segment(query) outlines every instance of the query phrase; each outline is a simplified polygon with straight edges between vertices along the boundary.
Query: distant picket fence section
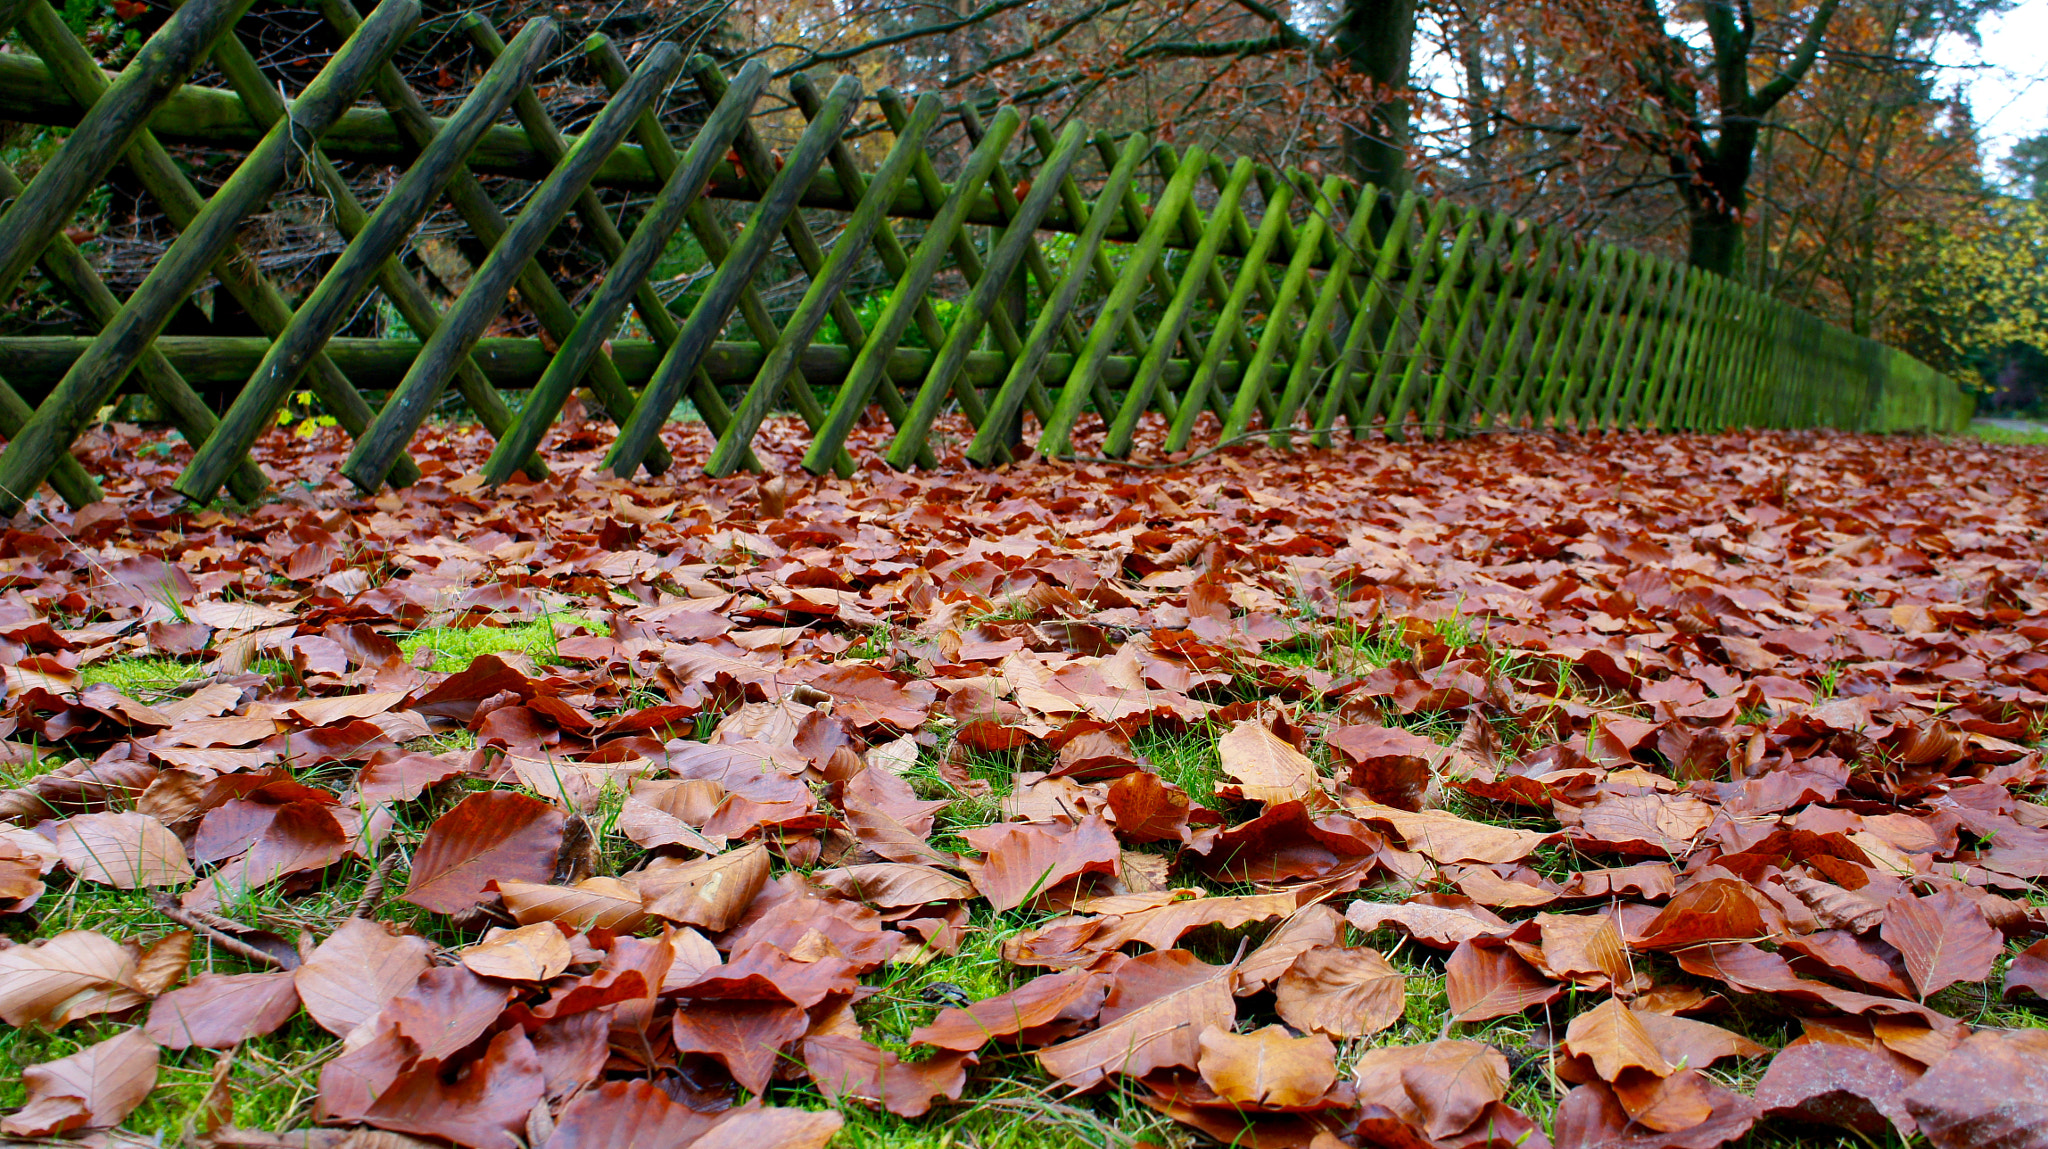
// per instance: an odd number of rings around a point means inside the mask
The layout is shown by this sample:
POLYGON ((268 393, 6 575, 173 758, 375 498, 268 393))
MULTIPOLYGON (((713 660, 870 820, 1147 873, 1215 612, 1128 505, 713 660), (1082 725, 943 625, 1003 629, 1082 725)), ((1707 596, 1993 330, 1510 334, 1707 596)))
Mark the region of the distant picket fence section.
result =
POLYGON ((147 393, 196 450, 175 488, 193 501, 260 498, 266 482, 248 452, 295 390, 310 390, 354 439, 342 472, 365 492, 418 478, 406 447, 452 386, 496 441, 484 479, 545 475, 544 434, 579 388, 619 427, 605 464, 621 478, 674 465, 660 429, 688 399, 718 438, 704 468, 715 476, 758 465, 749 446, 770 411, 792 408, 810 427, 807 469, 851 474, 848 433, 875 403, 895 428, 885 456, 897 468, 937 465, 929 441, 936 417, 957 409, 975 430, 966 457, 990 466, 1029 448, 1047 456, 1127 456, 1148 410, 1165 415, 1165 451, 1183 451, 1198 431, 1227 441, 1264 434, 1281 450, 1329 446, 1336 434, 1445 437, 1516 427, 1657 431, 1826 426, 1869 431, 1944 431, 1968 421, 1968 393, 1912 357, 1724 280, 1665 260, 1453 204, 1127 137, 1027 121, 1014 109, 956 115, 972 148, 947 181, 931 159, 941 102, 873 93, 894 138, 872 171, 857 161, 848 133, 867 94, 851 75, 822 88, 799 74, 787 90, 809 124, 786 152, 771 152, 750 119, 770 77, 758 62, 726 77, 712 60, 660 42, 631 64, 602 36, 582 47, 611 97, 577 135, 564 134, 537 98, 534 75, 560 49, 552 22, 534 19, 508 41, 473 13, 460 24, 490 66, 449 115, 435 117, 391 60, 419 21, 418 0, 385 0, 365 17, 346 0, 315 0, 345 41, 289 103, 234 31, 252 0, 186 0, 117 76, 103 73, 46 0, 0 0, 0 24, 31 51, 0 53, 0 118, 74 129, 27 185, 0 164, 0 298, 22 291, 34 268, 76 303, 97 334, 0 339, 0 513, 13 514, 44 481, 74 507, 100 493, 69 447, 123 388, 147 393), (134 291, 119 299, 65 229, 119 164, 179 232, 134 291), (251 257, 238 232, 289 180, 313 179, 347 244, 295 306, 251 257), (445 201, 489 254, 453 300, 436 298, 403 260, 417 227, 445 201), (576 308, 539 258, 570 214, 610 267, 576 308), (209 283, 233 299, 264 336, 208 338, 164 334, 178 308, 209 283), (650 278, 658 261, 686 233, 714 266, 688 313, 670 310, 650 278), (182 145, 237 155, 238 167, 210 196, 201 194, 167 148, 182 145), (794 310, 770 311, 756 283, 780 250, 809 276, 794 310), (415 341, 338 337, 374 292, 403 318, 415 341), (672 139, 655 112, 681 86, 709 108, 690 138, 672 139), (377 203, 361 203, 339 165, 387 165, 396 175, 377 203), (546 339, 485 338, 515 293, 546 339), (889 285, 865 323, 848 290, 861 274, 889 285), (709 200, 750 202, 743 226, 730 228, 709 200), (635 191, 629 220, 597 194, 606 187, 635 191), (234 395, 216 414, 194 382, 234 395), (209 62, 224 88, 185 83, 209 62))

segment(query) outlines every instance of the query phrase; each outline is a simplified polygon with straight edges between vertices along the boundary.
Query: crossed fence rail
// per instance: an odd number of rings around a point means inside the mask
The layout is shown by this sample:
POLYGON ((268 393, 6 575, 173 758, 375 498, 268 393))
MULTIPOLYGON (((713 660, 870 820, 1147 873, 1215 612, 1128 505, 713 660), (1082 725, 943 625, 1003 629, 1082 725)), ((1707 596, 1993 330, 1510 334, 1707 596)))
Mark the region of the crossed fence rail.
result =
POLYGON ((853 473, 846 437, 874 403, 895 428, 885 456, 893 467, 933 466, 933 420, 955 407, 975 430, 965 456, 984 466, 1014 457, 1028 414, 1039 454, 1071 456, 1083 432, 1103 456, 1125 457, 1148 410, 1165 416, 1167 451, 1184 450, 1209 411, 1224 442, 1263 432, 1279 447, 1330 444, 1334 434, 1455 435, 1519 426, 1653 430, 1822 425, 1875 431, 1955 429, 1972 405, 1956 383, 1907 355, 1720 278, 1655 257, 1451 204, 1173 146, 1026 121, 1014 108, 958 114, 970 150, 948 182, 931 156, 941 103, 874 93, 894 140, 869 172, 849 142, 864 91, 851 75, 824 88, 796 74, 788 93, 808 124, 785 154, 770 150, 750 119, 770 77, 758 62, 727 78, 713 61, 661 42, 630 65, 603 36, 582 45, 611 98, 575 136, 555 124, 533 87, 558 35, 548 19, 530 21, 509 43, 473 13, 460 24, 490 66, 449 115, 436 118, 391 60, 419 19, 418 0, 384 0, 365 18, 346 0, 316 0, 344 43, 289 103, 234 32, 253 0, 186 0, 117 76, 104 74, 45 0, 0 0, 0 23, 31 50, 0 54, 0 118, 73 129, 27 185, 0 163, 0 297, 19 291, 33 267, 77 303, 96 335, 0 338, 0 513, 13 514, 43 481, 75 507, 99 496, 69 447, 124 385, 150 395, 196 451, 174 487, 193 501, 259 498, 266 481, 247 453, 295 389, 310 389, 355 441, 341 472, 365 491, 418 478, 406 445, 452 386, 496 441, 485 480, 544 475, 543 436, 578 387, 619 427, 605 465, 623 479, 674 464, 660 429, 687 398, 718 438, 704 468, 714 476, 757 465, 749 444, 771 410, 791 405, 812 430, 805 468, 853 473), (136 289, 119 299, 64 229, 119 164, 179 232, 136 289), (238 230, 292 179, 311 177, 347 244, 295 306, 245 249, 238 230), (489 254, 445 308, 404 262, 408 239, 445 202, 489 254), (571 214, 609 267, 578 308, 543 268, 542 253, 571 214), (237 301, 263 337, 166 336, 173 314, 208 281, 237 301), (672 311, 650 276, 686 231, 712 265, 693 307, 672 311), (777 251, 795 259, 808 283, 793 311, 771 311, 756 284, 777 251), (192 144, 241 156, 211 196, 201 195, 169 149, 192 144), (339 335, 375 292, 418 338, 360 340, 339 335), (694 89, 709 109, 689 139, 672 139, 656 111, 677 87, 694 89), (399 173, 375 204, 363 204, 338 165, 385 165, 399 173), (515 294, 546 338, 487 338, 515 294), (848 288, 877 269, 888 286, 879 315, 864 323, 848 288), (510 213, 480 177, 517 176, 523 193, 510 213), (753 205, 735 232, 711 206, 719 198, 753 205), (193 381, 234 389, 218 416, 193 381), (947 284, 961 295, 948 323, 932 302, 947 284), (605 203, 600 188, 634 192, 630 214, 605 203), (209 61, 225 89, 185 82, 209 61), (837 224, 822 244, 810 221, 823 212, 837 224), (15 383, 45 385, 33 408, 15 383), (722 340, 736 313, 747 340, 722 340))

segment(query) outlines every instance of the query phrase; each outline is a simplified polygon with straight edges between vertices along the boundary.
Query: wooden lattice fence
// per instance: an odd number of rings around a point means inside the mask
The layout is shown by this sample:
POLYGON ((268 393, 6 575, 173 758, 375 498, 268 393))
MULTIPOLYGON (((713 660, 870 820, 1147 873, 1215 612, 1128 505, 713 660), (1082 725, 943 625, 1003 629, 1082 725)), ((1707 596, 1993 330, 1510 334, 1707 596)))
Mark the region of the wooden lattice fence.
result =
POLYGON ((1677 431, 1747 425, 1941 431, 1968 419, 1967 394, 1912 357, 1720 279, 1661 259, 1453 205, 1128 137, 1025 121, 1014 108, 956 114, 971 147, 948 181, 932 161, 941 103, 872 94, 894 137, 871 172, 848 141, 865 93, 850 75, 824 89, 798 74, 787 90, 809 125, 784 153, 771 152, 751 119, 770 77, 757 62, 727 78, 713 61, 655 43, 632 66, 601 36, 583 46, 611 97, 577 135, 564 134, 535 93, 535 74, 558 48, 555 26, 535 19, 507 43, 480 17, 461 25, 490 66, 446 117, 435 117, 392 61, 419 19, 418 0, 384 0, 365 18, 345 0, 316 0, 345 42, 289 103, 234 32, 252 0, 187 0, 117 76, 103 73, 46 0, 0 0, 0 26, 30 50, 0 53, 0 118, 74 129, 27 185, 0 163, 0 298, 18 292, 34 269, 73 300, 97 334, 0 338, 0 512, 12 514, 43 481, 76 506, 98 491, 68 448, 124 385, 145 393, 197 450, 175 487, 192 500, 260 497, 266 482, 247 452, 295 390, 309 390, 355 440, 342 472, 365 491, 418 477, 406 446, 451 385, 497 442, 484 478, 544 475, 543 435, 578 387, 620 428, 606 463, 621 478, 673 465, 660 429, 687 399, 719 438, 704 467, 714 476, 757 465, 749 444, 771 410, 792 406, 813 432, 805 467, 852 473, 847 434, 875 403, 896 429, 885 456, 894 467, 933 466, 933 419, 955 407, 976 431, 965 455, 983 465, 1014 457, 1028 416, 1041 454, 1126 456, 1145 412, 1164 414, 1167 451, 1183 450, 1211 411, 1224 441, 1263 432, 1280 448, 1330 444, 1334 433, 1439 436, 1524 426, 1677 431), (178 233, 124 300, 66 234, 67 223, 120 164, 178 233), (317 186, 346 245, 294 305, 244 248, 239 229, 295 179, 317 186), (488 255, 445 307, 406 264, 406 247, 426 217, 446 204, 488 255), (171 316, 206 284, 218 285, 262 331, 260 338, 166 335, 171 316), (571 215, 609 267, 576 307, 539 258, 571 215), (685 232, 712 265, 692 307, 672 311, 650 276, 685 232), (239 156, 231 177, 203 196, 168 149, 194 145, 239 156), (373 295, 395 310, 418 339, 359 339, 338 335, 373 295), (771 257, 795 259, 808 281, 794 309, 771 310, 759 287, 771 257), (672 139, 656 109, 681 90, 708 108, 693 134, 672 139), (338 165, 388 165, 396 174, 374 204, 363 204, 338 165), (515 295, 544 337, 487 338, 515 295), (882 281, 881 307, 864 321, 849 288, 863 275, 882 281), (483 177, 519 177, 517 205, 497 202, 483 177), (722 221, 713 199, 752 204, 737 231, 722 221), (216 415, 194 382, 234 396, 216 415), (603 188, 634 193, 632 212, 607 203, 603 188), (225 87, 185 83, 207 64, 225 87))

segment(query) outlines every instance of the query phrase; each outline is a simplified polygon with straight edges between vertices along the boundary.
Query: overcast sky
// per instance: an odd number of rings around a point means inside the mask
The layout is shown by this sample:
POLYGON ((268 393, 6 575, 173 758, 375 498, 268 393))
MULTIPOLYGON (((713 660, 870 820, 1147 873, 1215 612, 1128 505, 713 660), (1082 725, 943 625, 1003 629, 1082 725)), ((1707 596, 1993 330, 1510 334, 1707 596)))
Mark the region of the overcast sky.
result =
POLYGON ((1974 68, 1958 68, 1949 74, 1965 87, 1984 138, 1987 167, 1998 173, 1996 165, 2016 140, 2048 131, 2048 0, 2024 0, 2011 13, 1984 22, 1982 48, 1964 43, 1946 44, 1939 57, 1948 65, 1982 65, 1974 68))

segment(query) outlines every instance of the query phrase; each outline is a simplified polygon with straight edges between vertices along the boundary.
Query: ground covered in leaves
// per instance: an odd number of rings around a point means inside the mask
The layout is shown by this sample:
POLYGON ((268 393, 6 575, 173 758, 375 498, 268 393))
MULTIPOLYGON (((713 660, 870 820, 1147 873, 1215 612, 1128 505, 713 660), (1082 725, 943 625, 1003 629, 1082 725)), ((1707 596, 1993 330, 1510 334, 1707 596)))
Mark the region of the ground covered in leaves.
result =
POLYGON ((561 443, 556 476, 492 493, 476 488, 477 438, 447 427, 421 440, 422 484, 361 500, 335 474, 345 443, 312 424, 263 444, 282 497, 248 512, 182 510, 168 490, 184 445, 115 425, 85 444, 112 497, 75 515, 43 505, 0 542, 0 662, 6 670, 0 900, 1 1134, 250 1146, 1110 1146, 1667 1147, 1924 1142, 1947 1147, 2048 1145, 2048 929, 2042 747, 2048 684, 2048 448, 1816 434, 1673 437, 1518 436, 1302 453, 1242 448, 1156 471, 1090 463, 814 480, 795 468, 796 428, 771 424, 758 449, 781 479, 599 478, 597 439, 561 443))

